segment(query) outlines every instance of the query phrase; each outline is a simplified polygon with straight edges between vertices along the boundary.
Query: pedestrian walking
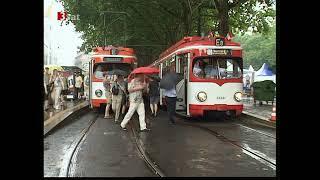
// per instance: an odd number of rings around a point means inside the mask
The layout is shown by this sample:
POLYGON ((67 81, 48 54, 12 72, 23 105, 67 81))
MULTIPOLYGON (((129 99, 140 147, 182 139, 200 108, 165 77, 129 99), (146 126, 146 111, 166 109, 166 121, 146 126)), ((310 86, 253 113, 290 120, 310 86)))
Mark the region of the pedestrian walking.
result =
POLYGON ((175 120, 176 102, 177 97, 176 92, 176 85, 178 80, 178 76, 175 71, 175 69, 172 65, 172 67, 170 67, 170 72, 169 72, 164 76, 160 82, 160 88, 164 89, 164 94, 167 105, 167 109, 169 120, 170 123, 171 121, 171 124, 175 124, 175 120))
POLYGON ((159 79, 153 76, 149 76, 149 82, 148 91, 150 103, 151 114, 155 117, 157 116, 158 109, 158 105, 160 98, 159 80, 159 79))
POLYGON ((113 118, 110 115, 110 109, 112 101, 111 86, 111 85, 113 81, 113 76, 111 75, 105 75, 105 77, 103 81, 103 85, 105 89, 106 105, 105 114, 104 118, 108 119, 109 118, 113 118))
POLYGON ((125 86, 124 82, 123 77, 122 75, 117 75, 117 77, 114 82, 113 82, 111 86, 112 100, 112 109, 114 113, 115 111, 115 123, 117 123, 119 122, 119 118, 122 104, 123 95, 125 90, 125 86))
POLYGON ((139 115, 140 131, 146 131, 151 130, 146 127, 145 118, 145 108, 142 95, 143 91, 143 90, 147 88, 147 86, 144 80, 144 75, 142 74, 135 74, 135 76, 133 80, 128 84, 129 98, 130 104, 129 109, 123 120, 120 125, 123 130, 127 130, 126 128, 126 124, 128 123, 135 111, 137 111, 138 115, 139 115))
POLYGON ((81 78, 79 71, 76 75, 75 81, 75 85, 76 91, 77 92, 76 97, 78 100, 81 99, 81 93, 83 81, 82 76, 81 78))

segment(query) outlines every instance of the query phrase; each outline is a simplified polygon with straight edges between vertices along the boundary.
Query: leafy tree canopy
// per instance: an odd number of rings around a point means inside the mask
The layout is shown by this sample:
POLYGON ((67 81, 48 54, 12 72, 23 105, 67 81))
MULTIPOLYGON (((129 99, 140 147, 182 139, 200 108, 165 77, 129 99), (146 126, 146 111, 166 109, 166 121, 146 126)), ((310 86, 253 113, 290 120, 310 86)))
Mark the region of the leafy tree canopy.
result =
POLYGON ((271 0, 60 0, 68 14, 73 15, 79 15, 80 20, 69 20, 63 23, 71 23, 75 24, 76 31, 83 33, 82 38, 84 42, 80 48, 81 51, 90 52, 94 46, 113 45, 120 45, 134 48, 136 50, 140 65, 150 64, 161 52, 185 36, 200 35, 203 33, 207 34, 210 31, 218 31, 221 35, 225 35, 229 32, 238 33, 243 33, 251 28, 255 32, 268 33, 270 30, 270 24, 274 21, 275 15, 275 1, 271 0))

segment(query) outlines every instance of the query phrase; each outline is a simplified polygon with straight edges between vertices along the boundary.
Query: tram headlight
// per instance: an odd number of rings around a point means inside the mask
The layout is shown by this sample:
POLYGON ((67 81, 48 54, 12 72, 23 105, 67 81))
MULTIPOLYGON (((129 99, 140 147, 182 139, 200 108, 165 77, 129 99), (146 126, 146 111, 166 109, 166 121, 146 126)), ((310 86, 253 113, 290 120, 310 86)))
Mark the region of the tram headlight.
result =
POLYGON ((236 92, 234 95, 234 99, 239 102, 242 100, 242 93, 240 92, 236 92))
POLYGON ((95 94, 97 97, 101 97, 102 95, 102 90, 99 89, 95 91, 95 94))
POLYGON ((204 102, 207 98, 207 94, 204 92, 200 92, 197 94, 197 98, 200 102, 204 102))

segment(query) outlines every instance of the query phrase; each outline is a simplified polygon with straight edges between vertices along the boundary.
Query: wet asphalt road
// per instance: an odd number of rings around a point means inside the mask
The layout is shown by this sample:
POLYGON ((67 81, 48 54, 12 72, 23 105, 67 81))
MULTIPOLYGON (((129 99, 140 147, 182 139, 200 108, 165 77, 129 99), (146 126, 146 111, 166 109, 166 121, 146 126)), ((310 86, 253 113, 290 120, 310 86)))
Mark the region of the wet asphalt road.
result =
POLYGON ((60 170, 63 165, 63 161, 66 157, 65 156, 70 149, 69 148, 72 143, 82 130, 88 126, 91 119, 95 117, 95 113, 86 110, 84 115, 80 114, 74 118, 69 119, 64 122, 53 129, 44 139, 44 177, 55 177, 59 176, 60 170))
MULTIPOLYGON (((147 126, 153 129, 149 132, 141 132, 137 133, 143 147, 150 157, 160 168, 164 172, 166 176, 180 177, 193 176, 211 176, 215 177, 222 176, 251 176, 260 177, 276 176, 276 170, 259 159, 257 159, 242 149, 224 141, 201 129, 193 127, 181 125, 170 125, 166 117, 166 112, 160 112, 158 117, 152 119, 148 116, 148 122, 147 126)), ((78 150, 74 157, 75 162, 71 167, 71 176, 82 177, 153 177, 157 176, 151 172, 138 152, 128 128, 128 132, 122 131, 117 123, 116 125, 112 119, 107 120, 102 118, 103 114, 100 113, 98 118, 89 131, 80 145, 78 150)), ((255 128, 261 132, 275 137, 275 130, 270 129, 255 125, 242 124, 234 121, 229 122, 225 121, 221 122, 212 121, 208 122, 193 122, 192 123, 199 124, 215 131, 242 146, 272 161, 275 161, 276 150, 275 139, 250 129, 255 128)), ((49 148, 52 156, 54 152, 57 156, 45 159, 45 175, 59 174, 59 167, 51 164, 59 164, 67 148, 66 145, 72 142, 71 138, 63 137, 59 137, 66 140, 58 142, 59 136, 55 135, 56 144, 64 144, 58 146, 49 148)), ((94 117, 95 113, 91 112, 74 122, 81 122, 87 126, 90 118, 94 117)), ((77 131, 77 128, 61 130, 61 135, 71 133, 76 134, 83 130, 79 126, 77 131)), ((136 114, 131 121, 135 127, 135 129, 139 129, 138 120, 136 114)), ((46 141, 53 142, 48 137, 46 141)))
POLYGON ((104 119, 101 113, 99 117, 89 130, 87 135, 80 145, 78 152, 76 155, 76 160, 71 169, 71 176, 76 177, 84 177, 82 176, 91 177, 152 177, 156 175, 151 172, 138 152, 129 131, 122 131, 119 125, 114 123, 113 119, 104 119))
POLYGON ((265 127, 254 124, 240 123, 242 122, 234 120, 232 121, 226 120, 220 121, 212 120, 208 122, 201 121, 197 122, 193 119, 192 123, 206 127, 209 129, 214 131, 227 138, 240 146, 244 147, 244 148, 249 150, 262 157, 275 164, 276 164, 276 133, 275 129, 265 127))
MULTIPOLYGON (((149 119, 150 121, 151 132, 144 132, 139 134, 141 140, 144 145, 144 147, 151 157, 159 166, 167 176, 224 176, 254 176, 271 177, 276 175, 276 170, 266 164, 260 160, 253 157, 240 148, 228 143, 222 141, 216 137, 203 130, 194 127, 179 125, 169 125, 165 112, 161 112, 157 118, 153 119, 149 119)), ((264 137, 257 137, 253 134, 247 133, 247 129, 243 129, 238 126, 230 126, 230 124, 209 122, 211 127, 220 132, 230 138, 248 145, 248 147, 255 150, 260 148, 260 151, 265 152, 272 149, 275 155, 275 140, 270 140, 269 138, 266 142, 264 137), (265 141, 262 145, 257 144, 262 140, 265 141), (270 141, 271 145, 266 143, 270 141), (265 150, 263 146, 266 146, 265 150)), ((138 123, 136 119, 135 124, 138 128, 138 123)), ((267 155, 273 157, 273 153, 267 155)))

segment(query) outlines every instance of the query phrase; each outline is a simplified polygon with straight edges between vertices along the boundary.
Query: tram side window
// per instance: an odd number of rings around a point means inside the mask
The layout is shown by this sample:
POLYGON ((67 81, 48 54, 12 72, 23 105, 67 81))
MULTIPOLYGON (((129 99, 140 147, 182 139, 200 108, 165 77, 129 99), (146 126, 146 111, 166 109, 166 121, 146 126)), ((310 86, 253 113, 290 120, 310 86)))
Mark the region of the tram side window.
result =
POLYGON ((171 59, 167 59, 163 64, 163 75, 164 75, 169 72, 170 72, 170 68, 172 64, 171 61, 171 59))
POLYGON ((164 76, 167 72, 167 62, 165 62, 163 63, 162 72, 162 76, 164 76))
MULTIPOLYGON (((172 57, 170 60, 170 65, 169 63, 170 68, 174 68, 175 72, 176 70, 176 62, 175 57, 172 57)), ((169 70, 170 72, 170 69, 169 70)))

